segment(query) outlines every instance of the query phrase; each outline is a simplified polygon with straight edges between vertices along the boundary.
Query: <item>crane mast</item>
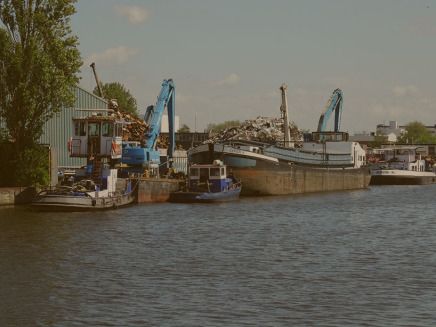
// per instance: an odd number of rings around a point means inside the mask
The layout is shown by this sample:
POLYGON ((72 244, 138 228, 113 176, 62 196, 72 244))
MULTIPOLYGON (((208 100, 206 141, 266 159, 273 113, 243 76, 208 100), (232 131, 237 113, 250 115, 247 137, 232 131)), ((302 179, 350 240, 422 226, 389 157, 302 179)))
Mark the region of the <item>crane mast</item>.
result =
POLYGON ((95 69, 95 64, 94 62, 90 64, 91 69, 92 68, 96 82, 98 91, 99 92, 99 96, 102 98, 104 97, 103 92, 101 86, 101 84, 97 75, 96 68, 95 69))
POLYGON ((281 95, 281 105, 280 109, 283 121, 284 121, 284 146, 287 147, 291 147, 290 138, 289 122, 288 113, 287 97, 286 93, 287 89, 287 85, 283 83, 280 87, 281 95))

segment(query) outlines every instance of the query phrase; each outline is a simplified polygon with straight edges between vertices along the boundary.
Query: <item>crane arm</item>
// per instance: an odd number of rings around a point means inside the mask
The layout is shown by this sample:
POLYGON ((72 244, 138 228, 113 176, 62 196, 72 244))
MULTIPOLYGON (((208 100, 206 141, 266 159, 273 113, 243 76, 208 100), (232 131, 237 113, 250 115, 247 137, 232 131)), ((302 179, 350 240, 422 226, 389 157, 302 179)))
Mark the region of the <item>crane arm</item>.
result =
POLYGON ((144 119, 150 125, 145 135, 146 142, 145 144, 145 148, 153 151, 156 147, 157 140, 160 133, 161 122, 165 107, 167 107, 169 124, 169 139, 168 156, 172 157, 175 147, 174 139, 175 139, 174 123, 175 117, 175 86, 172 79, 168 79, 163 81, 161 90, 154 107, 148 107, 144 119))
POLYGON ((320 116, 317 132, 324 132, 331 114, 335 111, 334 131, 339 133, 342 110, 343 98, 343 94, 340 89, 336 89, 330 98, 327 103, 325 112, 320 116))

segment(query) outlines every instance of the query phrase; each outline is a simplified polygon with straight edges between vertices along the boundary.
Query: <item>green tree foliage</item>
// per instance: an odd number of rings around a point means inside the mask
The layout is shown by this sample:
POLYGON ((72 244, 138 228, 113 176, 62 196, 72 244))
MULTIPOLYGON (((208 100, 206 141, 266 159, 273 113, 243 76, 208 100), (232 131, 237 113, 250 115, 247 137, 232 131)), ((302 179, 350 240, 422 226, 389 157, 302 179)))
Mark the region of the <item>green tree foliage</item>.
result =
POLYGON ((436 137, 431 134, 426 128, 425 125, 417 121, 408 123, 405 127, 406 131, 398 140, 399 143, 422 144, 436 143, 436 137))
POLYGON ((190 127, 188 125, 184 124, 182 126, 177 132, 182 133, 189 133, 190 131, 190 127))
POLYGON ((78 41, 77 37, 71 34, 70 17, 75 13, 74 0, 0 0, 0 79, 0 118, 4 121, 7 132, 13 143, 13 160, 17 162, 25 156, 30 156, 24 151, 34 147, 41 134, 44 123, 64 106, 72 106, 74 102, 73 86, 77 85, 79 79, 77 75, 82 64, 79 52, 77 48, 78 41))
POLYGON ((227 128, 233 127, 237 127, 241 125, 241 122, 238 120, 230 120, 228 121, 224 121, 223 123, 215 124, 208 124, 206 128, 207 133, 208 132, 212 132, 216 133, 221 131, 227 128))
MULTIPOLYGON (((103 95, 105 99, 109 100, 116 99, 120 110, 126 112, 130 113, 136 116, 138 115, 137 106, 137 102, 135 98, 131 94, 129 90, 125 88, 125 86, 120 83, 116 82, 110 83, 104 83, 102 86, 103 95)), ((94 94, 99 95, 98 89, 96 86, 93 91, 94 94)))

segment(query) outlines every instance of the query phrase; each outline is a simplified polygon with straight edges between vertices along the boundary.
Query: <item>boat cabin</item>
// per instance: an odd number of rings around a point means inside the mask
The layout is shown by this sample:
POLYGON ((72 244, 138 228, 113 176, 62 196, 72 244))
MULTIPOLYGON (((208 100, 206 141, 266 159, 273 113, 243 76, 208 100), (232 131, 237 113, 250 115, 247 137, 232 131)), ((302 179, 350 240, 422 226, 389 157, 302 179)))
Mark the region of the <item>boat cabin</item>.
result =
POLYGON ((388 148, 374 149, 373 152, 378 158, 380 163, 386 163, 387 167, 385 168, 394 169, 414 171, 426 171, 426 165, 425 160, 421 160, 421 155, 418 151, 418 147, 414 147, 408 146, 409 147, 388 148))
POLYGON ((194 164, 189 167, 189 191, 197 191, 220 192, 225 191, 233 181, 232 177, 227 175, 227 168, 220 160, 215 160, 213 164, 194 164))
POLYGON ((122 130, 123 122, 112 116, 92 115, 93 116, 82 118, 73 118, 73 126, 74 134, 70 139, 68 146, 71 157, 89 158, 91 156, 103 158, 120 159, 122 154, 122 130))

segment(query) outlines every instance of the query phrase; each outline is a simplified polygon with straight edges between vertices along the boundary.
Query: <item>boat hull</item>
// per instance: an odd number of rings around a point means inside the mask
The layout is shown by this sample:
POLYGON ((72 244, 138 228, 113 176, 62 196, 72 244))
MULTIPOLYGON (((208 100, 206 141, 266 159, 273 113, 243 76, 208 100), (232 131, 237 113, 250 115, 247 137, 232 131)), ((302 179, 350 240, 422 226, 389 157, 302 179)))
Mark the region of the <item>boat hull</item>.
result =
POLYGON ((379 170, 374 172, 373 170, 370 183, 372 185, 425 185, 432 184, 436 183, 436 174, 429 172, 413 172, 401 170, 379 170))
POLYGON ((264 169, 248 168, 232 167, 234 176, 243 182, 244 186, 241 195, 281 195, 334 191, 349 190, 367 188, 370 181, 370 175, 367 168, 351 169, 319 168, 315 168, 296 166, 292 166, 286 169, 280 168, 274 169, 264 169))
POLYGON ((82 211, 105 210, 114 209, 129 205, 135 201, 135 195, 132 193, 108 197, 96 198, 85 196, 50 195, 46 195, 38 196, 32 201, 31 206, 37 210, 46 211, 82 211))

